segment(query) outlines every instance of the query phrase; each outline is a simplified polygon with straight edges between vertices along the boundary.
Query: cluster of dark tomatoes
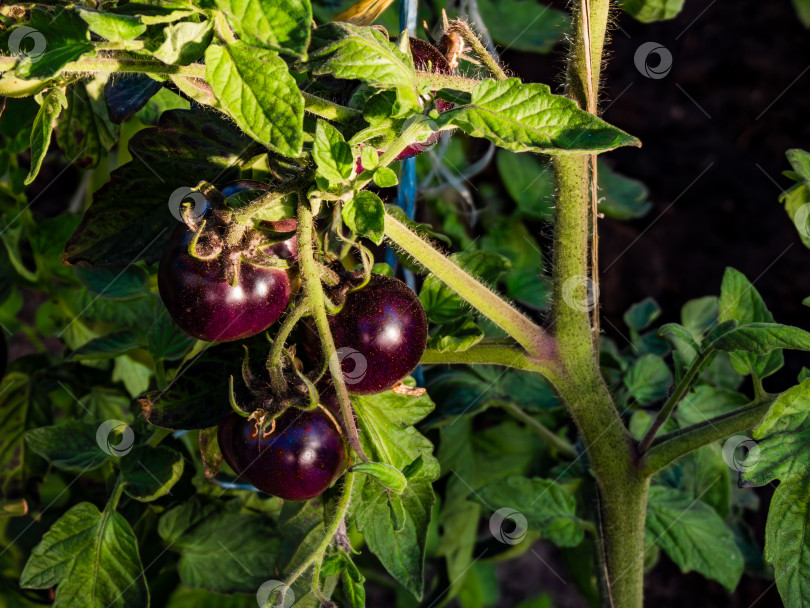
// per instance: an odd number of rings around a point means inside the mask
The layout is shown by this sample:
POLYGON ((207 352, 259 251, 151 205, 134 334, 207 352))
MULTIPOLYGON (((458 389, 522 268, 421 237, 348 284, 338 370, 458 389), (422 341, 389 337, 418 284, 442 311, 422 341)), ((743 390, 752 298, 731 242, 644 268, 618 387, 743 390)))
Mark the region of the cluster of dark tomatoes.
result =
MULTIPOLYGON (((284 313, 297 286, 297 240, 294 233, 287 239, 262 248, 261 256, 236 257, 230 255, 205 255, 204 248, 196 252, 192 244, 198 234, 182 223, 177 226, 160 264, 158 276, 159 292, 174 321, 188 334, 207 342, 227 342, 246 339, 270 328, 284 313), (261 263, 262 256, 267 260, 288 260, 289 269, 261 263)), ((268 405, 267 394, 242 415, 233 412, 219 424, 218 441, 223 456, 239 477, 264 492, 287 500, 305 500, 323 493, 345 469, 348 457, 340 410, 333 387, 327 385, 321 392, 317 408, 289 406, 269 414, 274 417, 260 425, 256 416, 247 416, 251 411, 268 405)), ((328 318, 348 391, 354 395, 373 394, 391 389, 415 368, 424 352, 427 336, 427 320, 417 295, 397 278, 374 274, 364 287, 346 293, 341 310, 328 318)), ((220 191, 226 197, 245 189, 268 189, 263 183, 242 181, 223 186, 220 191)))

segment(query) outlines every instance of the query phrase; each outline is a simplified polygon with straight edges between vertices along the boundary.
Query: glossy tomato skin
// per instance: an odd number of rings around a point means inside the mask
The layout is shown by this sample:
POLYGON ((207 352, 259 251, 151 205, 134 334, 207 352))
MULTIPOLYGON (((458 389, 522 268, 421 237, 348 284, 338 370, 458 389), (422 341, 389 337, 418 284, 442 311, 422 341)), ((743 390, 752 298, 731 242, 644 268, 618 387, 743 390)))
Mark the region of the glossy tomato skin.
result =
POLYGON ((333 416, 321 407, 311 410, 302 410, 292 407, 277 417, 275 430, 266 437, 257 436, 256 422, 232 413, 219 425, 218 438, 221 451, 228 464, 243 478, 262 491, 286 500, 301 501, 316 497, 326 490, 342 472, 347 461, 346 449, 342 433, 333 416))
POLYGON ((427 322, 425 313, 417 296, 405 283, 394 278, 375 274, 363 290, 348 293, 343 310, 328 318, 341 362, 347 389, 351 392, 359 394, 370 394, 385 391, 407 376, 418 364, 426 347, 427 333, 427 322))
POLYGON ((224 342, 247 338, 265 330, 279 318, 289 303, 291 284, 287 272, 281 269, 260 268, 245 261, 240 262, 238 285, 233 287, 226 281, 222 257, 199 261, 188 254, 188 246, 193 234, 184 224, 179 224, 172 236, 159 266, 158 283, 161 298, 175 322, 185 331, 198 339, 213 342, 224 342))

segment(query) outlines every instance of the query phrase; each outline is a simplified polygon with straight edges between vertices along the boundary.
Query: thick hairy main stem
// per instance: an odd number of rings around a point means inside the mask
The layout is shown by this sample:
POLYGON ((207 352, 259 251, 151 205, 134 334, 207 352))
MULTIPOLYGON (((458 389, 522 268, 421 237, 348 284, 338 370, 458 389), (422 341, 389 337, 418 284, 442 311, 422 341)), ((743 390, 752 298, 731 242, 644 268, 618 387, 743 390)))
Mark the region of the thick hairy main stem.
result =
MULTIPOLYGON (((592 211, 592 164, 589 155, 576 156, 558 156, 554 160, 558 191, 555 221, 553 283, 553 328, 557 340, 558 356, 565 372, 554 381, 582 436, 597 483, 600 499, 601 549, 604 560, 607 596, 603 598, 604 605, 625 608, 642 607, 644 528, 649 480, 634 463, 635 446, 604 382, 598 364, 598 341, 594 340, 586 290, 590 273, 589 259, 592 211)), ((567 75, 567 94, 583 108, 595 110, 604 41, 610 5, 609 0, 581 0, 575 3, 573 19, 574 28, 567 75)))

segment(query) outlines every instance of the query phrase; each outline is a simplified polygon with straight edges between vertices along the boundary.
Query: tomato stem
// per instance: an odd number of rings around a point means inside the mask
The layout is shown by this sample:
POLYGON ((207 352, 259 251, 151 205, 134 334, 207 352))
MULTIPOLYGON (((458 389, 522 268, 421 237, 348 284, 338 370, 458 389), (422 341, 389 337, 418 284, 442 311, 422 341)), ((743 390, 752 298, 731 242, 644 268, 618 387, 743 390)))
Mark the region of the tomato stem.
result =
POLYGON ((327 361, 341 410, 344 425, 351 447, 364 462, 369 461, 361 445, 348 392, 345 384, 341 365, 330 329, 325 304, 325 297, 314 255, 313 238, 313 216, 310 204, 305 195, 299 193, 298 222, 298 242, 299 260, 304 286, 304 290, 308 305, 317 327, 324 357, 327 361))
POLYGON ((506 80, 508 77, 495 58, 486 49, 478 37, 464 21, 457 19, 451 22, 447 33, 454 32, 459 34, 464 42, 484 65, 492 76, 497 80, 506 80))
POLYGON ((280 396, 286 393, 287 384, 283 374, 283 369, 282 354, 286 340, 294 327, 300 320, 304 316, 309 312, 309 308, 307 298, 302 298, 293 306, 284 319, 276 335, 270 351, 268 357, 266 365, 271 379, 271 384, 274 394, 280 396))
POLYGON ((285 589, 282 593, 279 604, 283 605, 286 588, 291 587, 297 579, 301 577, 313 563, 317 563, 313 578, 313 588, 319 585, 320 564, 348 511, 356 473, 348 472, 343 476, 344 482, 342 493, 334 516, 322 540, 318 546, 285 580, 285 589))

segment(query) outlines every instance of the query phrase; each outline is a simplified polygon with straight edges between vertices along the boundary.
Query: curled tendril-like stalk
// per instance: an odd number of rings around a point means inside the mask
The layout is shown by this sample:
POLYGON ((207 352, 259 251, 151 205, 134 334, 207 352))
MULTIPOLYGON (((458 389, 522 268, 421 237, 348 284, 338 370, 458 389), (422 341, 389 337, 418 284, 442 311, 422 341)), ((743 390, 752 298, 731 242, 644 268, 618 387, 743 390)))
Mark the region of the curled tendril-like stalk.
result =
POLYGON ((216 258, 223 251, 223 245, 221 240, 215 231, 208 231, 205 235, 204 242, 200 242, 206 227, 207 221, 203 219, 196 228, 188 245, 188 254, 193 258, 204 261, 216 258))

